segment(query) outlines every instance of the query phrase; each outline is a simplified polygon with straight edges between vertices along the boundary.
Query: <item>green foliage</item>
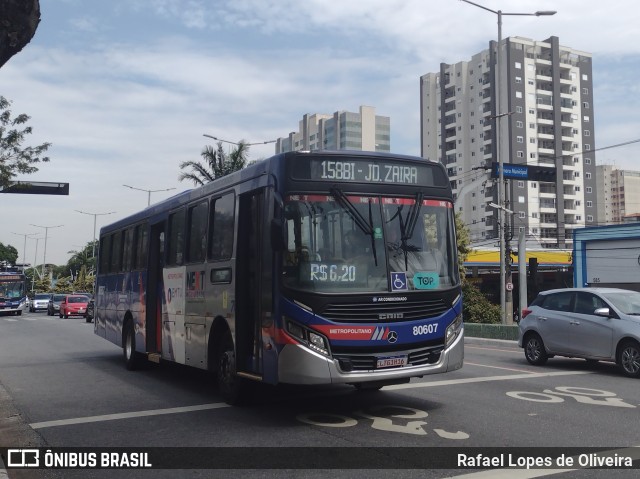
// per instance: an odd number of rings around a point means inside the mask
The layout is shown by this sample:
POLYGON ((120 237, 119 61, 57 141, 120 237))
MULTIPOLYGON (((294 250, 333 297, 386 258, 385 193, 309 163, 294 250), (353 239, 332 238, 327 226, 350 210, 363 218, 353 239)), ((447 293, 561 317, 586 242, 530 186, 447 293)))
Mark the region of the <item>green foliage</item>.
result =
POLYGON ((0 242, 0 264, 5 264, 8 266, 12 266, 16 264, 18 257, 18 252, 16 248, 10 245, 5 245, 0 242))
POLYGON ((82 266, 79 272, 76 276, 72 284, 72 290, 79 292, 94 292, 94 284, 95 276, 87 274, 86 266, 82 266))
POLYGON ((501 313, 500 306, 490 303, 477 287, 470 282, 465 280, 462 284, 463 298, 463 318, 465 322, 476 323, 480 323, 501 324, 501 313))
POLYGON ((41 279, 36 275, 36 278, 34 282, 34 292, 39 293, 50 292, 51 290, 50 278, 47 276, 41 279))
POLYGON ((48 162, 49 158, 41 155, 47 151, 51 144, 46 143, 33 147, 22 147, 26 136, 32 133, 32 128, 25 125, 30 118, 27 114, 21 114, 12 119, 10 108, 11 102, 0 95, 0 188, 9 187, 17 174, 31 174, 39 170, 33 165, 42 162, 48 162))
POLYGON ((63 274, 65 275, 71 271, 75 275, 79 274, 79 273, 83 267, 87 273, 95 271, 95 258, 93 258, 93 241, 90 241, 82 250, 78 251, 74 250, 67 252, 72 255, 67 263, 63 274))
POLYGON ((458 260, 460 275, 464 282, 465 274, 466 274, 464 264, 470 252, 471 252, 469 231, 463 221, 462 214, 459 212, 455 214, 455 219, 458 254, 458 260))
POLYGON ((218 142, 217 149, 207 145, 201 153, 204 163, 199 161, 185 161, 180 164, 180 169, 184 171, 178 176, 180 181, 188 180, 192 181, 197 186, 201 186, 226 175, 244 168, 247 162, 247 157, 250 146, 242 139, 229 154, 224 153, 222 142, 218 142))
POLYGON ((53 292, 58 293, 67 293, 71 292, 73 288, 72 283, 70 277, 63 277, 57 279, 56 283, 53 289, 53 292))
POLYGON ((501 323, 501 314, 500 307, 491 303, 476 286, 467 280, 464 266, 464 262, 471 251, 470 244, 470 238, 468 230, 463 221, 460 213, 456 213, 455 219, 458 250, 458 258, 460 273, 462 281, 463 301, 463 317, 465 322, 476 323, 484 323, 497 324, 501 323))

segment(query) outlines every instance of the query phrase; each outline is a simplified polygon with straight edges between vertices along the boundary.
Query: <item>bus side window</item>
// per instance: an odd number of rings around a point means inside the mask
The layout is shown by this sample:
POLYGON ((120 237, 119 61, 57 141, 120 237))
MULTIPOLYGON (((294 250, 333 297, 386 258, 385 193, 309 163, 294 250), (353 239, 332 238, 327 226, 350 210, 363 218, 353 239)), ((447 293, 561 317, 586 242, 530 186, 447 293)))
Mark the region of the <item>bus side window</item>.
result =
POLYGON ((109 272, 114 273, 120 272, 122 264, 122 254, 123 250, 122 245, 122 233, 123 232, 119 231, 112 235, 111 240, 111 254, 110 259, 109 272))
POLYGON ((185 215, 185 209, 172 213, 169 217, 168 255, 167 265, 171 266, 182 265, 184 262, 184 237, 185 215))
POLYGON ((133 266, 134 244, 134 228, 128 228, 124 233, 124 245, 123 260, 122 269, 126 272, 131 270, 133 266))
POLYGON ((135 264, 134 262, 135 269, 144 269, 147 263, 148 245, 148 230, 146 224, 136 225, 135 244, 135 264))
POLYGON ((187 229, 189 233, 187 255, 187 262, 203 262, 206 256, 206 241, 208 206, 206 201, 189 208, 188 221, 187 229))
POLYGON ((232 191, 214 200, 211 210, 211 215, 209 239, 209 258, 213 261, 229 260, 232 256, 233 252, 235 221, 235 197, 232 191))

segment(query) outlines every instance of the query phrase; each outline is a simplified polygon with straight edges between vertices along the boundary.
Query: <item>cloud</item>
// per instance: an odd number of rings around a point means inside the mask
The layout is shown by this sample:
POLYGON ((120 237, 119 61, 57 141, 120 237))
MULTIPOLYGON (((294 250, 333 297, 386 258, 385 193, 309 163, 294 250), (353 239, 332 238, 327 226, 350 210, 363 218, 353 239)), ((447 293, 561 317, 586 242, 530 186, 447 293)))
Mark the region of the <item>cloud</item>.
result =
MULTIPOLYGON (((60 264, 67 262, 70 245, 91 241, 93 220, 75 210, 94 212, 117 211, 117 215, 98 217, 98 226, 146 207, 147 193, 125 189, 122 184, 148 189, 177 188, 173 191, 152 193, 152 202, 192 186, 177 181, 180 161, 199 158, 203 145, 214 142, 201 136, 205 133, 233 141, 244 139, 251 142, 271 140, 298 129, 298 122, 305 113, 332 113, 337 110, 357 111, 360 105, 375 106, 377 114, 391 117, 392 151, 419 155, 419 76, 439 69, 439 63, 468 60, 497 36, 496 16, 458 0, 305 0, 215 0, 116 0, 109 2, 60 1, 42 4, 42 21, 35 39, 0 71, 0 93, 14 101, 13 111, 31 115, 32 143, 52 142, 51 161, 28 179, 71 182, 71 196, 50 198, 2 195, 6 224, 14 225, 17 233, 28 232, 28 223, 66 225, 51 232, 46 258, 60 264)), ((491 9, 508 7, 527 12, 558 9, 554 17, 504 16, 503 36, 515 35, 541 40, 555 34, 563 45, 594 54, 595 139, 597 148, 639 138, 637 65, 640 58, 640 12, 631 1, 616 2, 614 16, 609 4, 592 1, 520 1, 506 6, 503 0, 479 1, 491 9)), ((640 153, 635 145, 605 151, 597 156, 631 168, 640 153)), ((251 147, 252 159, 272 155, 273 144, 251 147)), ((17 245, 15 236, 3 228, 0 241, 17 245)))

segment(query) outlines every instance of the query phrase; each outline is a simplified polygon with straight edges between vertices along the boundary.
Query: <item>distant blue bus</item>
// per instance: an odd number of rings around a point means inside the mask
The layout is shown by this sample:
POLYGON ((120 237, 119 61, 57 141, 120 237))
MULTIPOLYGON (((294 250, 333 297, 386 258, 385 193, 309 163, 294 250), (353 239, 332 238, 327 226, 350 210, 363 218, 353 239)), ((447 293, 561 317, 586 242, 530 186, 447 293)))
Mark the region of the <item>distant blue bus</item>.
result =
POLYGON ((141 358, 171 361, 213 371, 224 399, 231 403, 241 400, 246 382, 309 384, 350 384, 359 389, 375 389, 426 375, 459 369, 463 363, 462 302, 452 192, 443 165, 414 157, 355 151, 318 151, 282 153, 193 190, 184 192, 101 229, 96 294, 95 333, 122 347, 127 368, 134 369, 141 358))
POLYGON ((21 315, 23 311, 27 308, 26 279, 25 274, 18 272, 0 272, 0 314, 4 314, 21 315))

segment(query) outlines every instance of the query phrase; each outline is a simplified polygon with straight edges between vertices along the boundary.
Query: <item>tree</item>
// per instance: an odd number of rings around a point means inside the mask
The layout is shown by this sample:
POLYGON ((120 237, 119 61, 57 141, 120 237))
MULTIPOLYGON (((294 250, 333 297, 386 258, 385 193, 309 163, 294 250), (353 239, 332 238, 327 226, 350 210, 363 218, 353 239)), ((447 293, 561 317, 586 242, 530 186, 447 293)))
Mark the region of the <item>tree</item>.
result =
POLYGON ((0 242, 0 264, 4 264, 8 266, 12 266, 16 264, 19 255, 17 249, 10 245, 5 245, 0 242))
POLYGON ((466 274, 464 266, 464 262, 471 251, 470 244, 470 238, 468 230, 462 219, 461 214, 457 213, 455 217, 459 268, 462 282, 463 300, 463 317, 465 322, 478 323, 501 323, 501 318, 500 307, 491 303, 474 284, 466 279, 466 274))
POLYGON ((459 211, 455 216, 456 233, 457 237, 458 259, 459 269, 462 280, 464 281, 466 274, 464 264, 470 252, 471 252, 469 231, 463 221, 461 213, 459 211))
POLYGON ((244 168, 247 162, 247 157, 249 149, 249 145, 242 139, 228 155, 224 151, 222 142, 217 142, 217 150, 208 145, 202 150, 201 155, 204 161, 185 161, 180 164, 180 168, 183 172, 179 176, 180 181, 188 180, 192 181, 197 186, 201 186, 226 175, 244 168), (184 171, 188 169, 191 171, 184 171))
POLYGON ((38 171, 34 164, 41 162, 48 162, 50 158, 41 155, 47 151, 51 144, 46 143, 33 147, 21 147, 27 135, 32 134, 32 128, 25 125, 30 118, 27 114, 21 114, 12 119, 10 107, 11 102, 0 95, 0 189, 6 188, 11 185, 13 178, 18 174, 30 174, 38 171))
POLYGON ((40 9, 39 0, 0 0, 0 67, 4 65, 10 58, 22 50, 31 40, 35 34, 38 25, 40 21, 40 9))

